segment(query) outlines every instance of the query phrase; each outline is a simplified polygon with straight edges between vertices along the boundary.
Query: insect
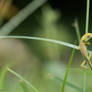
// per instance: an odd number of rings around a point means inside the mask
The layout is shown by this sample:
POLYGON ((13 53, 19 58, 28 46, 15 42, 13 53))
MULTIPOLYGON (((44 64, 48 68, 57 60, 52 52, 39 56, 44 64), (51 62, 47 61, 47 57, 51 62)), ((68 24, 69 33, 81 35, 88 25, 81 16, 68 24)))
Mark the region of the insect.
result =
POLYGON ((92 65, 90 59, 92 55, 92 53, 88 53, 86 46, 86 45, 90 45, 90 42, 89 41, 92 37, 92 33, 87 33, 83 35, 80 41, 79 48, 79 49, 81 52, 81 53, 83 56, 85 60, 85 61, 82 62, 81 67, 87 69, 89 68, 85 65, 87 62, 92 71, 92 65))

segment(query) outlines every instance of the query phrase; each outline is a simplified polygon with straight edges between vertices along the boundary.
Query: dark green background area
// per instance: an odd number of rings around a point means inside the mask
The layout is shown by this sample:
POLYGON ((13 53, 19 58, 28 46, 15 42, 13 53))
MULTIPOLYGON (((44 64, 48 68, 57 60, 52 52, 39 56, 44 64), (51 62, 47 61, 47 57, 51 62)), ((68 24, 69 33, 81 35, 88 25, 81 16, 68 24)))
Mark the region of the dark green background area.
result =
MULTIPOLYGON (((76 18, 78 19, 81 33, 82 36, 84 33, 85 23, 86 7, 86 0, 48 0, 47 3, 48 4, 54 9, 52 10, 58 10, 60 12, 61 16, 61 18, 59 18, 59 22, 60 22, 65 25, 66 25, 71 28, 71 33, 73 29, 74 30, 71 26, 71 25, 74 21, 75 17, 76 18)), ((30 27, 30 30, 33 30, 39 26, 40 26, 39 20, 37 19, 40 19, 42 15, 41 8, 44 6, 40 6, 42 7, 37 10, 23 22, 22 23, 19 27, 20 27, 20 29, 18 28, 17 27, 16 32, 14 30, 13 33, 16 33, 23 35, 30 35, 32 31, 30 32, 29 30, 29 33, 27 29, 30 27), (22 26, 25 26, 26 30, 27 31, 24 31, 24 27, 22 26)), ((14 0, 14 1, 13 3, 17 5, 20 9, 24 8, 28 3, 32 1, 33 0, 14 0)), ((91 21, 91 17, 92 15, 91 13, 92 5, 92 1, 91 1, 90 16, 89 30, 91 33, 91 23, 92 25, 91 21)))

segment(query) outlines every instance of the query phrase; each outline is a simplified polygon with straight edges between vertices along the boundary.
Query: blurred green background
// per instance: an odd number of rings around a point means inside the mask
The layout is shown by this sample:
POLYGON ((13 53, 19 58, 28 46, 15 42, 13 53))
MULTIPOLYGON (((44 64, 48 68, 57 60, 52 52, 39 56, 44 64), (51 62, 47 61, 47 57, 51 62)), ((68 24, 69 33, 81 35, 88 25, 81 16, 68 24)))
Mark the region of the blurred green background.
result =
MULTIPOLYGON (((64 77, 69 59, 71 55, 72 49, 68 47, 61 45, 44 41, 23 39, 25 40, 19 39, 0 39, 0 62, 1 70, 5 65, 10 64, 14 65, 11 68, 21 75, 34 85, 36 88, 40 90, 40 92, 61 92, 62 81, 64 77)), ((74 22, 76 18, 78 21, 81 37, 84 33, 85 25, 85 16, 86 0, 81 1, 79 0, 72 0, 69 2, 66 0, 62 0, 62 3, 59 2, 59 0, 55 1, 56 0, 50 0, 43 4, 39 7, 31 14, 25 20, 9 33, 9 35, 28 36, 39 37, 53 39, 62 41, 74 44, 75 40, 77 42, 77 46, 79 44, 77 38, 76 31, 74 26, 74 22)), ((36 0, 1 0, 0 3, 0 13, 1 11, 0 18, 1 29, 2 31, 2 27, 6 26, 6 24, 18 14, 23 9, 29 4, 35 1, 36 0)), ((80 69, 80 65, 83 60, 83 59, 79 51, 76 50, 73 60, 72 64, 71 69, 68 76, 68 82, 77 86, 80 90, 83 86, 83 73, 76 69, 80 69)), ((21 88, 19 79, 10 73, 9 72, 6 76, 4 90, 6 92, 23 92, 23 89, 21 88)), ((88 75, 87 76, 87 91, 85 92, 91 92, 92 88, 91 82, 88 81, 92 81, 91 74, 90 74, 88 75)), ((65 90, 65 92, 83 92, 79 90, 79 91, 72 88, 67 83, 65 90)), ((92 18, 90 18, 89 30, 91 33, 91 20, 92 18)), ((33 90, 31 88, 29 92, 36 92, 33 90)), ((17 22, 19 21, 15 21, 15 25, 17 22)), ((3 92, 2 89, 1 92, 3 92)), ((90 15, 91 17, 91 12, 90 15)))

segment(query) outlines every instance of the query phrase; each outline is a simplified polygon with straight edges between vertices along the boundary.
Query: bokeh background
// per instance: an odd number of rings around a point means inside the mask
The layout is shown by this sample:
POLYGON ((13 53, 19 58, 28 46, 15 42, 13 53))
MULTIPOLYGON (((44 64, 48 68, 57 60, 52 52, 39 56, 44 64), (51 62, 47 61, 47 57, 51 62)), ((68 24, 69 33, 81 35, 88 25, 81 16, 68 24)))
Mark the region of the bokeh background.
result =
MULTIPOLYGON (((12 65, 12 69, 21 75, 29 81, 37 88, 42 92, 61 92, 62 81, 64 78, 65 73, 70 56, 71 56, 72 48, 67 47, 53 43, 48 42, 44 41, 35 40, 21 39, 0 39, 0 65, 1 69, 7 64, 8 64, 12 65)), ((74 44, 75 40, 77 42, 77 46, 79 44, 77 38, 76 31, 74 26, 74 22, 76 18, 78 21, 81 37, 84 33, 85 27, 86 4, 86 0, 61 0, 61 2, 58 0, 48 0, 43 4, 38 7, 35 11, 10 32, 9 33, 8 35, 25 36, 41 37, 46 38, 58 40, 74 44)), ((8 23, 19 14, 20 11, 36 0, 0 0, 0 22, 1 32, 3 27, 5 27, 7 23, 8 23)), ((83 60, 83 59, 79 51, 76 50, 73 60, 70 72, 69 71, 68 79, 67 79, 69 83, 72 83, 80 88, 84 87, 83 86, 83 73, 76 70, 77 69, 75 68, 80 69, 80 65, 83 60)), ((5 80, 5 92, 23 92, 23 89, 21 88, 19 79, 10 73, 8 73, 5 80)), ((92 88, 91 87, 91 83, 88 81, 91 81, 91 77, 89 74, 87 77, 87 92, 91 92, 92 88)), ((68 85, 67 84, 65 91, 66 92, 79 92, 79 91, 72 88, 68 85)), ((91 32, 92 22, 91 24, 92 17, 91 19, 92 14, 91 13, 92 5, 91 5, 90 12, 89 32, 91 32)), ((35 92, 35 91, 31 89, 30 92, 35 92)), ((18 23, 18 20, 13 23, 18 23)), ((43 0, 38 0, 39 2, 43 0)), ((11 24, 10 28, 13 25, 11 24)), ((26 15, 26 12, 25 14, 22 15, 26 15)), ((0 34, 0 35, 4 35, 2 34, 0 34)))

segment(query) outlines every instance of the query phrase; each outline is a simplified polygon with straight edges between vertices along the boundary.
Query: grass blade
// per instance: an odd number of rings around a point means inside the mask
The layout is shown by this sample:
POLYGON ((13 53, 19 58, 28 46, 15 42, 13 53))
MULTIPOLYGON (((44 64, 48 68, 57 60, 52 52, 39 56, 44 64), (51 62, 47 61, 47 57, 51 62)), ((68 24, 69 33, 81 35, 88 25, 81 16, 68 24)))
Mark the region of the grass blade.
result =
POLYGON ((27 39, 31 40, 29 39, 35 40, 46 41, 58 44, 63 45, 67 47, 73 48, 78 50, 78 46, 65 42, 51 39, 43 38, 39 37, 35 37, 23 36, 0 36, 1 39, 8 38, 8 39, 12 38, 15 39, 13 38, 22 39, 27 39))
POLYGON ((88 33, 88 29, 89 21, 89 12, 90 4, 90 0, 87 0, 87 4, 86 15, 86 22, 85 29, 85 33, 88 33))
POLYGON ((29 92, 29 90, 26 84, 22 79, 20 82, 20 85, 24 92, 29 92))
MULTIPOLYGON (((79 87, 75 85, 74 84, 67 81, 66 80, 66 85, 74 89, 79 92, 82 92, 82 89, 79 87)), ((54 80, 59 81, 61 83, 65 80, 62 79, 57 77, 54 77, 54 80)))
POLYGON ((25 84, 29 86, 31 88, 36 92, 41 92, 30 83, 20 75, 11 69, 9 67, 7 70, 13 74, 21 80, 25 82, 25 84))
POLYGON ((4 85, 5 79, 7 72, 7 67, 10 67, 7 65, 5 65, 2 69, 0 73, 0 90, 3 90, 4 89, 4 85))
POLYGON ((86 71, 84 71, 83 74, 83 92, 86 92, 86 71))
POLYGON ((73 49, 72 52, 72 54, 70 58, 69 63, 67 67, 67 68, 64 79, 61 90, 61 92, 64 92, 65 87, 67 80, 68 75, 71 65, 72 61, 75 51, 75 49, 73 49))
POLYGON ((74 25, 76 32, 78 41, 79 43, 81 38, 79 28, 78 21, 79 20, 75 19, 74 25))
POLYGON ((22 10, 14 17, 6 24, 0 29, 0 35, 7 35, 11 32, 20 24, 30 15, 42 5, 48 0, 34 0, 31 2, 22 10))

